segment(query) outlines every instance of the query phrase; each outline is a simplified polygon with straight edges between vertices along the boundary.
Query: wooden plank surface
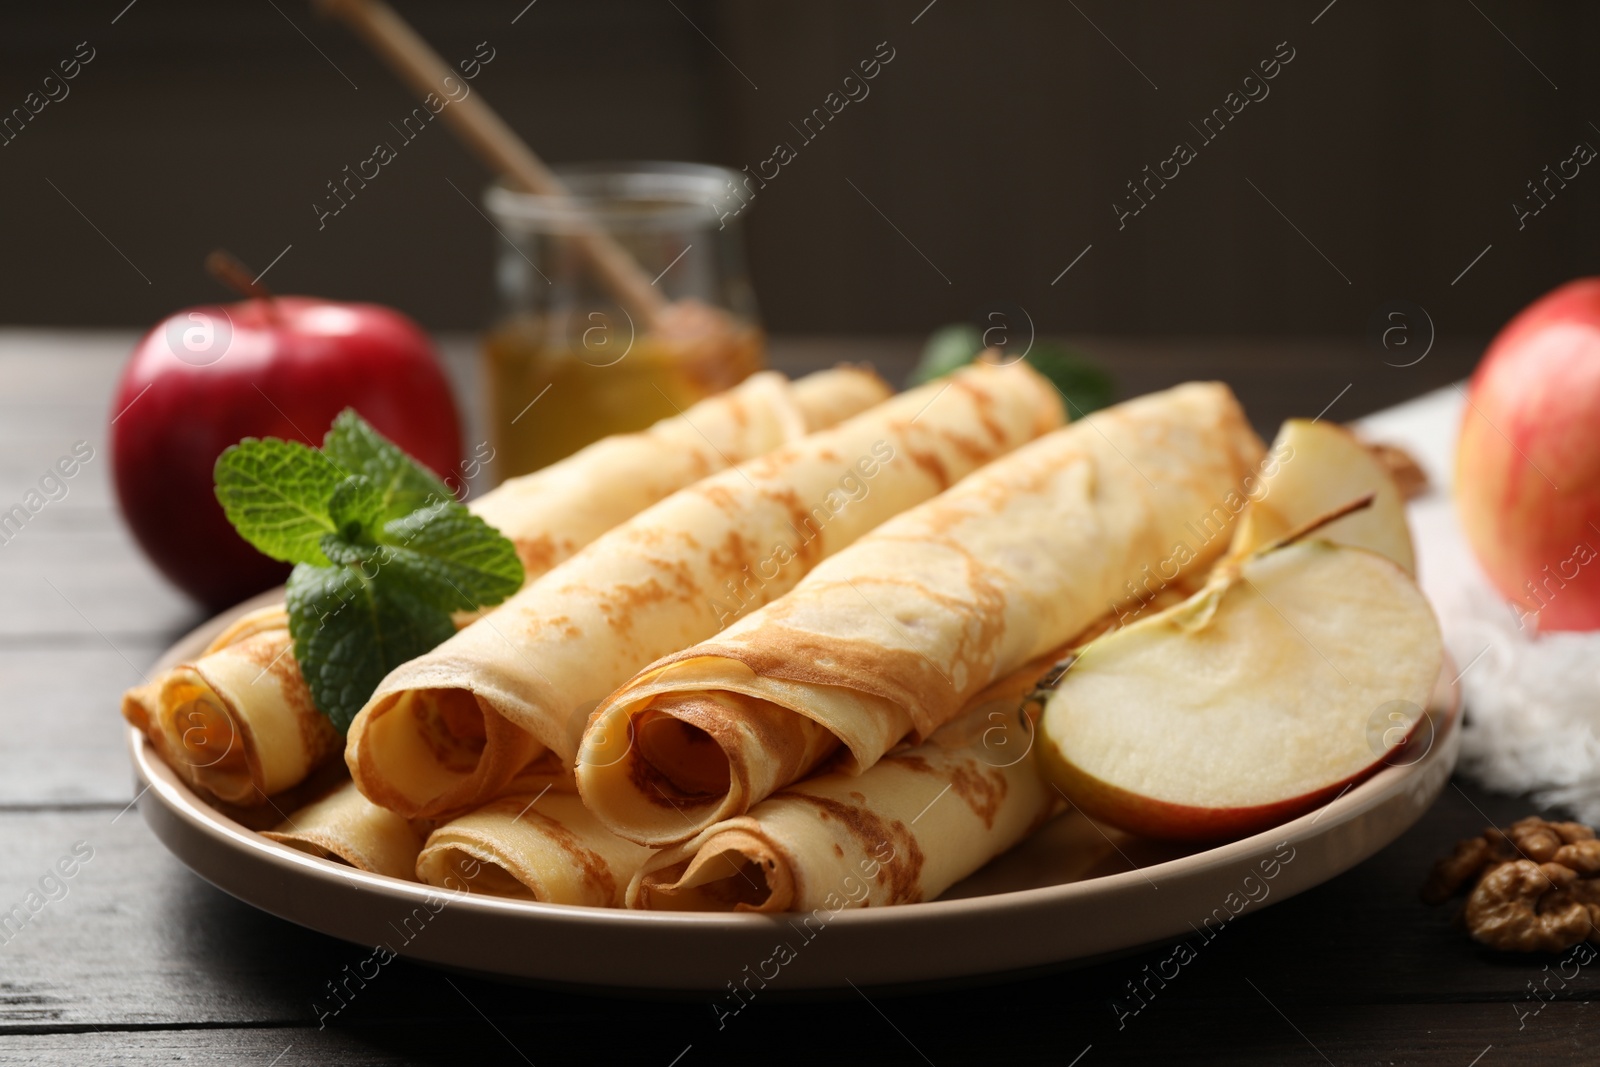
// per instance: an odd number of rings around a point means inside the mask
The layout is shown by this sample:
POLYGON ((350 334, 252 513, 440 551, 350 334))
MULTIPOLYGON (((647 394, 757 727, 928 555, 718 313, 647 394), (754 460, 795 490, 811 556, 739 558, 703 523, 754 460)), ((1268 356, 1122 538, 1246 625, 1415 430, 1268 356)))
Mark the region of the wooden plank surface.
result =
MULTIPOLYGON (((1232 925, 1133 1016, 1126 989, 1172 953, 1168 946, 1090 967, 979 988, 904 996, 878 991, 794 1004, 774 993, 720 1029, 706 999, 635 1002, 510 986, 394 961, 324 1028, 317 1027, 325 985, 369 952, 263 915, 208 886, 164 850, 127 805, 133 797, 116 698, 199 613, 145 564, 115 517, 103 431, 114 374, 133 336, 1 331, 0 344, 0 502, 16 499, 54 457, 84 438, 98 450, 65 499, 47 506, 0 554, 0 780, 0 915, 25 898, 64 856, 93 852, 21 928, 0 931, 0 1063, 280 1063, 579 1062, 603 1049, 611 1061, 665 1065, 816 1058, 807 1049, 878 1064, 994 1062, 997 1048, 1018 1061, 1080 1062, 1381 1063, 1576 1062, 1597 1029, 1595 965, 1535 1000, 1529 988, 1550 978, 1549 961, 1497 956, 1474 947, 1443 910, 1421 906, 1415 892, 1431 862, 1457 838, 1528 813, 1525 802, 1454 785, 1417 827, 1372 860, 1332 882, 1232 925)), ((1124 395, 1203 374, 1232 381, 1264 433, 1279 419, 1336 402, 1328 417, 1349 419, 1454 379, 1471 363, 1471 345, 1442 350, 1409 373, 1385 371, 1361 344, 1334 342, 1090 341, 1084 344, 1116 372, 1124 395)), ((807 339, 774 343, 774 363, 792 371, 869 358, 898 380, 918 348, 915 339, 807 339)), ((463 396, 475 388, 470 341, 446 345, 463 396)))
MULTIPOLYGON (((752 1045, 806 1031, 819 1012, 892 1063, 900 1053, 876 1013, 880 1010, 937 1063, 982 1059, 981 1034, 1053 1060, 1090 1043, 1110 1057, 1171 1054, 1175 1029, 1205 1045, 1226 1039, 1244 1062, 1315 1062, 1286 1026, 1268 1024, 1280 1010, 1323 1052, 1363 1050, 1400 1062, 1451 1062, 1417 1055, 1479 1044, 1531 1052, 1561 1033, 1592 1033, 1593 1015, 1556 1013, 1528 991, 1550 975, 1548 960, 1498 956, 1475 947, 1453 924, 1450 911, 1420 905, 1415 892, 1436 853, 1491 818, 1501 823, 1525 811, 1521 802, 1449 789, 1428 818, 1378 857, 1341 877, 1226 928, 1136 1012, 1128 991, 1173 954, 1170 945, 1084 969, 980 988, 910 996, 875 991, 795 1002, 774 994, 719 1028, 708 997, 629 1003, 627 1028, 617 1031, 618 1001, 452 976, 400 960, 388 964, 328 1025, 340 1039, 316 1033, 320 1012, 333 1006, 325 988, 371 951, 305 931, 247 907, 201 881, 162 849, 134 814, 112 809, 0 813, 0 904, 8 908, 73 848, 93 850, 60 896, 4 944, 4 977, 0 981, 0 1062, 41 1044, 21 1035, 106 1033, 156 1029, 165 1035, 141 1037, 148 1062, 172 1049, 236 1049, 274 1040, 323 1053, 411 1027, 422 1030, 388 1052, 420 1047, 477 1049, 496 1059, 496 1026, 537 1062, 574 1062, 595 1039, 629 1062, 665 1062, 686 1044, 701 1050, 693 1062, 738 1062, 752 1045), (217 1038, 219 1027, 283 1028, 285 1037, 217 1038), (1409 1025, 1410 1058, 1395 1058, 1409 1025)), ((1596 996, 1595 966, 1540 997, 1578 1008, 1596 996)), ((56 1044, 62 1063, 82 1044, 56 1044)), ((427 1062, 379 1057, 355 1062, 427 1062)))

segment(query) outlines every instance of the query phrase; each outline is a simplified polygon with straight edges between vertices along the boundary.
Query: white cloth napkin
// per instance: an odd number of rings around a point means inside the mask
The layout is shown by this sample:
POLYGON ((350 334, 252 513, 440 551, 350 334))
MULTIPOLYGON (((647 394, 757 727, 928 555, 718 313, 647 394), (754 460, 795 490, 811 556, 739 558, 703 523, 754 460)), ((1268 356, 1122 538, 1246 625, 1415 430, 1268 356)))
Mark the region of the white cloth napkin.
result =
POLYGON ((1400 445, 1419 461, 1430 478, 1430 491, 1410 502, 1408 513, 1417 550, 1420 584, 1437 609, 1447 646, 1460 672, 1466 715, 1460 771, 1489 788, 1510 793, 1533 792, 1537 803, 1566 808, 1586 824, 1600 825, 1600 632, 1539 634, 1520 624, 1516 614, 1486 580, 1460 529, 1451 495, 1457 435, 1465 402, 1464 386, 1451 386, 1360 420, 1355 426, 1366 438, 1400 445))

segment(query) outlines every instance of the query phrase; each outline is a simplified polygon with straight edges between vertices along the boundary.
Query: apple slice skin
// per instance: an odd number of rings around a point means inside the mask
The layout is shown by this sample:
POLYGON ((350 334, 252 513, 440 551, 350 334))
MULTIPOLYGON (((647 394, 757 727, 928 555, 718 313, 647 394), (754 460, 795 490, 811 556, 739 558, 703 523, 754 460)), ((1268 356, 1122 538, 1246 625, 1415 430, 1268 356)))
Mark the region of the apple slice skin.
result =
POLYGON ((1296 797, 1261 805, 1212 808, 1180 804, 1139 795, 1091 775, 1064 759, 1053 744, 1040 745, 1040 758, 1044 772, 1079 810, 1096 820, 1139 836, 1153 839, 1200 843, 1215 843, 1249 836, 1299 817, 1334 799, 1346 788, 1370 777, 1386 765, 1382 759, 1346 779, 1296 797))
MULTIPOLYGON (((1089 816, 1142 836, 1183 841, 1216 841, 1257 832, 1312 810, 1387 764, 1415 738, 1425 718, 1417 718, 1398 747, 1373 750, 1371 759, 1351 753, 1349 744, 1328 744, 1332 774, 1289 796, 1265 797, 1249 803, 1226 803, 1227 793, 1240 794, 1237 784, 1259 760, 1242 768, 1225 743, 1213 743, 1208 732, 1231 724, 1225 712, 1214 726, 1209 718, 1187 723, 1170 732, 1160 730, 1159 715, 1199 714, 1219 704, 1226 707, 1231 683, 1225 671, 1253 648, 1223 644, 1221 650, 1234 653, 1234 662, 1219 656, 1222 675, 1208 679, 1203 669, 1182 675, 1194 680, 1169 711, 1132 707, 1120 714, 1104 703, 1094 711, 1074 711, 1073 699, 1088 699, 1081 686, 1072 686, 1073 670, 1110 665, 1113 688, 1129 688, 1129 699, 1139 699, 1145 675, 1138 669, 1151 663, 1151 640, 1181 642, 1185 631, 1200 632, 1219 624, 1192 646, 1173 645, 1164 655, 1178 663, 1201 652, 1215 650, 1217 640, 1238 641, 1268 626, 1293 625, 1269 599, 1258 587, 1260 603, 1227 602, 1227 596, 1249 597, 1252 575, 1274 593, 1293 617, 1298 611, 1302 627, 1309 627, 1304 603, 1295 604, 1286 595, 1293 589, 1279 583, 1302 574, 1308 590, 1326 590, 1329 579, 1348 578, 1352 588, 1367 584, 1380 601, 1352 600, 1348 606, 1364 624, 1358 641, 1365 641, 1366 668, 1380 667, 1378 688, 1388 690, 1388 665, 1374 648, 1383 648, 1384 622, 1398 619, 1409 627, 1409 641, 1397 642, 1397 650, 1410 657, 1395 664, 1396 697, 1406 698, 1420 709, 1443 660, 1437 625, 1422 595, 1397 563, 1375 552, 1315 540, 1268 551, 1244 563, 1242 584, 1215 584, 1180 605, 1108 635, 1084 648, 1074 666, 1061 678, 1041 717, 1040 768, 1068 798, 1089 816), (1195 768, 1207 768, 1217 764, 1219 804, 1205 806, 1180 799, 1182 794, 1195 791, 1195 768), (1115 783, 1080 764, 1105 766, 1107 759, 1148 783, 1142 793, 1115 783), (1167 742, 1180 746, 1169 756, 1184 782, 1152 777, 1151 768, 1161 766, 1159 758, 1146 759, 1151 748, 1167 742), (1140 749, 1130 749, 1124 744, 1098 750, 1081 746, 1122 731, 1125 718, 1129 737, 1145 736, 1140 749), (1352 555, 1316 576, 1315 569, 1340 553, 1352 555), (1071 719, 1085 714, 1096 716, 1100 721, 1071 719), (1219 621, 1217 614, 1226 611, 1234 617, 1219 621), (1170 799, 1149 795, 1166 790, 1170 799), (1076 760, 1062 750, 1075 748, 1076 760), (1121 647, 1100 642, 1122 640, 1121 647), (1118 686, 1117 677, 1133 680, 1118 686)), ((1337 691, 1340 681, 1320 679, 1311 670, 1322 670, 1304 645, 1297 647, 1282 633, 1273 636, 1290 652, 1278 670, 1298 668, 1287 680, 1281 673, 1275 683, 1312 694, 1337 691)), ((1283 724, 1258 732, 1260 738, 1307 741, 1293 732, 1293 716, 1283 724)), ((1150 684, 1157 700, 1162 686, 1170 681, 1150 684)), ((1249 742, 1231 748, 1249 751, 1249 742)))

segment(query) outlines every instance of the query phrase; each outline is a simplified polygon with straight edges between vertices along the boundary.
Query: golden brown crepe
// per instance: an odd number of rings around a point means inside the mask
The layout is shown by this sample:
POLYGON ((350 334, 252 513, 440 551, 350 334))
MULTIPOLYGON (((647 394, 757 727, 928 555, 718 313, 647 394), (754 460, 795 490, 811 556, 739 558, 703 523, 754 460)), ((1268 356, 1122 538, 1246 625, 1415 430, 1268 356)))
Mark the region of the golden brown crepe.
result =
POLYGON ((423 834, 409 821, 368 801, 348 780, 326 796, 290 813, 276 829, 263 832, 264 836, 320 858, 337 860, 360 870, 415 881, 415 863, 423 844, 423 834))
POLYGON ((433 830, 415 863, 415 876, 438 887, 551 903, 621 908, 627 884, 652 851, 610 834, 578 799, 569 767, 562 764, 554 774, 545 765, 558 763, 550 758, 519 774, 500 797, 433 830))
POLYGON ((711 825, 687 842, 649 856, 627 888, 628 907, 659 910, 797 912, 825 913, 929 900, 1027 837, 1064 805, 1060 794, 1046 783, 1035 764, 1033 726, 1020 706, 1045 665, 1036 662, 979 695, 968 709, 921 744, 892 752, 859 776, 840 772, 819 775, 783 789, 743 814, 711 825))
MULTIPOLYGON (((728 392, 708 398, 640 433, 609 437, 540 472, 510 481, 471 503, 470 507, 514 541, 530 581, 612 526, 707 473, 753 457, 868 408, 889 394, 888 386, 868 369, 842 366, 791 382, 775 372, 761 372, 728 392)), ((187 781, 237 805, 262 804, 267 796, 294 785, 341 745, 333 727, 315 710, 294 656, 281 604, 246 615, 210 645, 202 657, 124 695, 124 717, 148 736, 163 759, 187 781)))
POLYGON ((811 572, 789 595, 739 619, 712 639, 667 655, 609 697, 591 720, 578 761, 577 781, 584 800, 617 834, 653 847, 679 843, 803 777, 842 744, 856 774, 872 765, 904 737, 926 738, 990 682, 1073 636, 1120 602, 1145 598, 1222 553, 1233 517, 1244 506, 1241 484, 1264 451, 1225 385, 1188 384, 1104 410, 984 468, 936 499, 901 515, 811 572))
POLYGON ((692 485, 615 529, 443 645, 389 674, 352 724, 345 756, 357 785, 374 801, 408 816, 440 816, 479 807, 545 747, 571 761, 590 711, 613 687, 662 654, 691 645, 791 588, 812 566, 891 516, 928 499, 969 472, 1061 424, 1061 402, 1052 386, 1023 363, 1003 368, 983 364, 891 399, 849 421, 692 485))

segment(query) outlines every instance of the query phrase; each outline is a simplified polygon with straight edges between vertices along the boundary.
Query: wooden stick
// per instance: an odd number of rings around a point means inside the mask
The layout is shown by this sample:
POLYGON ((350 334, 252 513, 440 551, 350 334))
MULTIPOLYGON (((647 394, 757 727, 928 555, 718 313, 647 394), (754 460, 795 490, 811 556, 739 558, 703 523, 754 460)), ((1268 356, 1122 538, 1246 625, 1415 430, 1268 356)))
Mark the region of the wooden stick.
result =
MULTIPOLYGON (((528 192, 555 197, 570 196, 560 181, 517 134, 474 92, 456 101, 446 89, 446 78, 463 81, 384 0, 317 0, 319 7, 343 20, 380 54, 412 89, 424 98, 431 93, 448 102, 441 113, 461 139, 495 171, 528 192)), ((611 237, 578 214, 570 239, 585 255, 616 299, 648 328, 658 320, 668 303, 630 254, 611 237)))

